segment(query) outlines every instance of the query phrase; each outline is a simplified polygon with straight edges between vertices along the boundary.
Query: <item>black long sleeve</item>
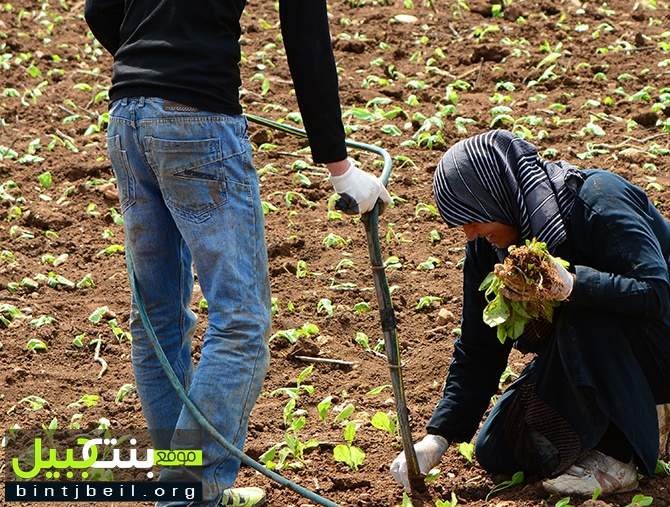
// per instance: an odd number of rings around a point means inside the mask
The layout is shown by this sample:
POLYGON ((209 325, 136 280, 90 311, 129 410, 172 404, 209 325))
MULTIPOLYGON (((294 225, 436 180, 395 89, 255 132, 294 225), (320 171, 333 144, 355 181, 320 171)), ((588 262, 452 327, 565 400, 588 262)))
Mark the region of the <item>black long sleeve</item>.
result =
POLYGON ((341 117, 338 82, 328 23, 326 0, 280 0, 280 16, 283 40, 300 110, 310 143, 314 161, 318 163, 335 162, 346 158, 347 153, 344 141, 345 137, 341 117))
POLYGON ((95 37, 107 51, 114 55, 119 48, 120 42, 120 29, 124 16, 124 4, 123 0, 86 0, 85 7, 85 19, 91 31, 95 37))
POLYGON ((510 339, 504 345, 497 339, 495 329, 490 327, 483 322, 482 313, 486 305, 485 294, 478 289, 485 276, 490 272, 497 261, 497 257, 490 245, 482 238, 468 243, 464 267, 462 335, 455 343, 453 357, 449 369, 442 398, 438 403, 427 426, 428 433, 441 435, 451 442, 469 441, 475 433, 492 396, 497 391, 500 377, 505 368, 512 344, 510 339))
MULTIPOLYGON (((194 0, 188 3, 171 0, 85 0, 85 18, 93 34, 114 57, 112 84, 109 94, 112 101, 126 97, 144 96, 159 97, 211 112, 235 115, 243 112, 239 102, 240 72, 240 19, 246 0, 228 0, 221 2, 210 0, 194 0)), ((280 0, 281 26, 289 65, 295 87, 297 99, 315 162, 324 163, 344 160, 347 155, 339 98, 337 73, 331 44, 325 0, 280 0)))
POLYGON ((613 175, 596 173, 588 178, 575 210, 574 225, 577 233, 574 237, 588 238, 588 242, 577 242, 577 249, 584 249, 583 258, 590 257, 589 265, 575 265, 576 281, 568 304, 645 319, 657 319, 670 313, 670 287, 668 269, 668 253, 661 244, 670 241, 668 224, 641 190, 613 175))

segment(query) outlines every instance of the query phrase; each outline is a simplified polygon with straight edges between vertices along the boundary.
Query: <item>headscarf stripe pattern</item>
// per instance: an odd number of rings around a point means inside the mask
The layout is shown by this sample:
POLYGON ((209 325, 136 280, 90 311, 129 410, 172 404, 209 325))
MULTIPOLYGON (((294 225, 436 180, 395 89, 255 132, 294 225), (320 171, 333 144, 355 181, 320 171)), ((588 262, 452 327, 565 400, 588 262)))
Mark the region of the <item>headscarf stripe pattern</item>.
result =
POLYGON ((547 244, 551 250, 564 241, 566 234, 564 219, 569 216, 575 197, 573 178, 583 179, 578 169, 565 162, 553 163, 540 159, 535 146, 505 130, 493 130, 458 142, 448 150, 438 164, 433 183, 433 190, 439 212, 450 227, 473 223, 498 222, 518 226, 522 240, 536 237, 547 244))

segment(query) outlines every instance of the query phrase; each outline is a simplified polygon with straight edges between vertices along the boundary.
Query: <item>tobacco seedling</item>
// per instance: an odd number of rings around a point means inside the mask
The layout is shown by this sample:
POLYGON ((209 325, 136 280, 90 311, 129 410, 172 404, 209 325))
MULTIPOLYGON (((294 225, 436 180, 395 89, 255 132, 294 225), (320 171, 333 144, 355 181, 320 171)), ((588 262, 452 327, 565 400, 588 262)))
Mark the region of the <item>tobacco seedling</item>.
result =
POLYGON ((523 471, 519 471, 514 473, 511 479, 500 483, 496 485, 490 490, 485 499, 487 501, 493 496, 501 491, 515 486, 520 484, 524 482, 525 477, 523 471))
POLYGON ((435 504, 435 507, 457 507, 458 503, 458 500, 455 494, 456 493, 451 492, 451 500, 447 501, 443 501, 438 499, 435 504))
POLYGON ((390 417, 388 413, 386 413, 381 411, 374 414, 370 421, 373 427, 384 431, 393 436, 397 436, 397 416, 393 413, 390 417))
POLYGON ((319 417, 322 422, 325 422, 331 407, 333 398, 332 396, 328 396, 317 404, 317 410, 319 417))
POLYGON ((333 455, 335 460, 347 464, 352 471, 358 471, 359 466, 361 466, 365 458, 365 452, 361 449, 353 445, 357 430, 356 423, 351 420, 345 427, 343 431, 343 437, 346 443, 344 444, 338 444, 333 450, 333 455))
POLYGON ((293 400, 297 400, 300 396, 301 390, 309 395, 314 394, 314 386, 302 384, 313 373, 314 365, 310 365, 302 370, 296 377, 296 387, 285 387, 279 388, 271 392, 270 396, 286 395, 293 400))
POLYGON ((271 336, 269 340, 271 342, 277 338, 284 338, 291 344, 295 344, 301 337, 305 337, 318 335, 320 331, 317 325, 308 322, 299 328, 292 328, 278 331, 271 336))
POLYGON ((417 304, 415 307, 416 310, 421 310, 432 307, 434 303, 442 303, 442 297, 432 296, 424 296, 419 299, 417 304))
MULTIPOLYGON (((552 322, 554 308, 559 305, 556 301, 544 300, 513 301, 508 299, 501 293, 501 289, 504 285, 502 280, 492 271, 486 277, 480 285, 479 290, 484 291, 486 300, 488 303, 483 312, 483 321, 491 327, 495 327, 497 336, 501 343, 505 343, 507 338, 514 340, 523 334, 526 324, 532 320, 540 318, 552 322)), ((543 281, 541 269, 541 265, 553 259, 567 267, 569 263, 557 257, 553 257, 549 254, 545 243, 534 240, 527 240, 525 247, 536 262, 526 264, 525 271, 523 267, 514 265, 511 255, 508 259, 526 281, 528 285, 534 287, 541 286, 543 281)))
POLYGON ((467 442, 460 442, 458 449, 460 454, 465 457, 468 462, 472 464, 474 457, 474 444, 467 442))
POLYGON ((317 304, 317 314, 325 314, 329 317, 332 317, 334 313, 334 308, 330 299, 326 298, 321 298, 317 304))

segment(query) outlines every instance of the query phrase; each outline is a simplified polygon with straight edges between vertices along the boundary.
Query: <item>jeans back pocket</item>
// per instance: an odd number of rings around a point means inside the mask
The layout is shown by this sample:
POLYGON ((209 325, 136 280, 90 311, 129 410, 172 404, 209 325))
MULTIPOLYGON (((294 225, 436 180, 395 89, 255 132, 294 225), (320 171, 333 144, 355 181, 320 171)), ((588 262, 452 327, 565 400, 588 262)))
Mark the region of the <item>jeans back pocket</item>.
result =
POLYGON ((123 213, 135 203, 135 180, 131 169, 127 152, 121 148, 120 135, 114 135, 107 138, 108 151, 116 181, 119 197, 121 212, 123 213))
POLYGON ((219 138, 197 140, 169 140, 148 136, 144 138, 147 159, 157 173, 163 198, 172 212, 184 219, 193 222, 203 222, 211 216, 211 211, 225 204, 227 200, 226 185, 222 153, 219 138))

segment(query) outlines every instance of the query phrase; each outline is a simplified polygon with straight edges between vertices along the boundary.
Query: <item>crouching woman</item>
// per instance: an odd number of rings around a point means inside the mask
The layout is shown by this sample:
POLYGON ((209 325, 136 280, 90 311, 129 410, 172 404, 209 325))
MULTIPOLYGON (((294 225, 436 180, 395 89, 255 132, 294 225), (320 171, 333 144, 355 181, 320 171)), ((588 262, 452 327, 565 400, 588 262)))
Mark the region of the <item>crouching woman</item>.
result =
MULTIPOLYGON (((670 226, 640 188, 612 173, 601 170, 580 170, 564 162, 552 163, 539 158, 535 146, 506 131, 496 130, 464 140, 449 149, 438 165, 434 179, 434 193, 441 216, 450 227, 462 227, 468 239, 465 262, 461 336, 456 342, 443 393, 428 425, 426 437, 414 446, 422 473, 436 465, 450 442, 471 441, 495 391, 512 347, 537 354, 518 379, 501 396, 481 428, 476 441, 476 456, 481 466, 490 473, 511 474, 522 469, 528 478, 543 479, 544 488, 552 493, 589 495, 599 488, 605 495, 637 488, 637 472, 653 475, 659 452, 659 431, 656 406, 670 401, 670 226), (532 321, 518 340, 499 343, 495 330, 484 323, 481 315, 487 303, 478 286, 507 254, 507 248, 534 237, 546 243, 551 254, 571 262, 569 271, 556 262, 552 290, 559 304, 552 323, 532 321)), ((393 476, 407 488, 407 466, 403 453, 390 465, 393 476)), ((504 294, 511 299, 524 299, 523 293, 510 286, 504 294)))

